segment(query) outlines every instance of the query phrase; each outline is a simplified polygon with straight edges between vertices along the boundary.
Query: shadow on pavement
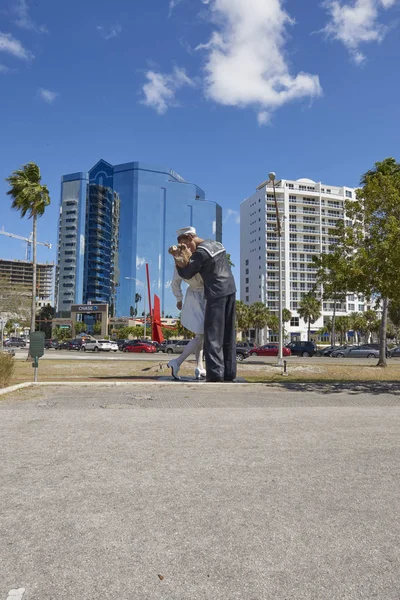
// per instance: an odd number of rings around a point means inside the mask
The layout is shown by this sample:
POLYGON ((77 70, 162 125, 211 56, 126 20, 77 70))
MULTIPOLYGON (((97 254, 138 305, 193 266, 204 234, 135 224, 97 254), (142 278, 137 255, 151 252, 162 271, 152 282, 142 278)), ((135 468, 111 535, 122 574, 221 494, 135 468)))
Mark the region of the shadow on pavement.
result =
POLYGON ((396 381, 347 381, 337 382, 327 381, 311 382, 273 382, 263 384, 267 387, 279 387, 289 391, 295 391, 305 393, 313 393, 329 395, 330 394, 337 394, 345 392, 351 395, 366 394, 372 394, 376 395, 385 394, 400 395, 400 382, 396 381))

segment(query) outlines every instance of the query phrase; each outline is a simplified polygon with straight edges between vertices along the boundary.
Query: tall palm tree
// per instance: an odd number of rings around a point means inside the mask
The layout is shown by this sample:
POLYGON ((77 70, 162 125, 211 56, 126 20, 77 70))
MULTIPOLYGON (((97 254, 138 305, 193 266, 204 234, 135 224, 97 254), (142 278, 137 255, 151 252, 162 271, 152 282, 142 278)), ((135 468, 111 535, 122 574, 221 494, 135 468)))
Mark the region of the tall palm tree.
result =
POLYGON ((287 334, 287 333, 285 329, 285 325, 286 323, 291 321, 292 317, 292 314, 290 310, 286 308, 283 308, 282 313, 282 329, 283 329, 282 333, 282 337, 284 340, 287 334))
POLYGON ((347 340, 347 334, 349 327, 349 318, 346 316, 341 316, 336 318, 336 328, 340 335, 340 343, 342 346, 344 340, 345 343, 347 340))
POLYGON ((41 176, 39 166, 32 162, 30 162, 13 172, 6 180, 10 187, 6 194, 13 198, 12 208, 19 211, 22 218, 28 215, 28 218, 32 218, 33 224, 32 252, 33 260, 32 298, 31 313, 31 324, 30 329, 31 333, 35 331, 36 299, 36 279, 37 281, 36 252, 37 218, 43 215, 46 207, 50 204, 50 198, 47 186, 41 184, 41 176))
POLYGON ((256 329, 257 337, 257 344, 260 340, 260 331, 266 327, 271 316, 270 312, 266 306, 261 302, 254 302, 250 307, 249 313, 250 319, 250 325, 256 329))
POLYGON ((352 312, 348 315, 349 323, 349 327, 353 330, 354 338, 355 342, 358 343, 359 341, 360 332, 363 330, 364 323, 363 320, 363 313, 359 312, 352 312))
POLYGON ((307 338, 310 342, 310 328, 312 323, 316 322, 321 315, 321 302, 317 299, 313 293, 309 292, 310 293, 305 294, 300 303, 298 311, 299 316, 308 324, 308 334, 307 338))
POLYGON ((249 327, 249 321, 250 317, 249 313, 251 308, 243 302, 239 300, 240 301, 236 301, 236 323, 237 331, 242 333, 247 331, 249 327))

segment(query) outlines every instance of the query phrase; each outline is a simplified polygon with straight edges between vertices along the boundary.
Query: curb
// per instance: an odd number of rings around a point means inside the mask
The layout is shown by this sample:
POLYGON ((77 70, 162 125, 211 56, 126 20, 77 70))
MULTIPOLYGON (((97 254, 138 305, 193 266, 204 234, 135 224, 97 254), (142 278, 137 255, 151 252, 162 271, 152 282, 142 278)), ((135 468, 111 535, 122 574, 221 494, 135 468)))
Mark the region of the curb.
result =
POLYGON ((22 389, 34 386, 35 384, 32 382, 27 382, 19 384, 18 384, 4 388, 0 388, 0 396, 9 393, 22 389))
MULTIPOLYGON (((73 382, 63 381, 27 382, 0 389, 0 396, 17 391, 24 388, 42 386, 51 386, 64 387, 68 386, 93 387, 113 387, 136 386, 165 386, 178 386, 176 387, 199 385, 203 386, 206 385, 221 387, 222 385, 231 387, 233 383, 221 383, 217 384, 210 382, 192 380, 194 381, 182 381, 178 382, 174 381, 147 381, 142 381, 120 382, 119 381, 109 382, 71 381, 73 382)), ((244 386, 248 387, 250 383, 242 382, 235 382, 235 387, 240 386, 244 386)))

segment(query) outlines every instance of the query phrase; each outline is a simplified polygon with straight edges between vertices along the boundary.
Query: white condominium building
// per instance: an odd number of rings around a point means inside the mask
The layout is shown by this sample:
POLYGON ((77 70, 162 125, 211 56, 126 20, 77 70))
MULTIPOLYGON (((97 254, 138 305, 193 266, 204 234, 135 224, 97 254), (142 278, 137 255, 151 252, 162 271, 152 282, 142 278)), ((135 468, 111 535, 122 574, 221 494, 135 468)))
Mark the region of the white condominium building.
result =
MULTIPOLYGON (((307 339, 307 326, 297 313, 302 297, 315 286, 316 271, 311 257, 329 251, 329 246, 335 242, 335 238, 330 234, 330 230, 344 215, 344 204, 346 199, 356 197, 354 188, 331 186, 315 182, 309 179, 287 180, 275 181, 276 194, 282 225, 282 276, 283 306, 292 312, 292 321, 284 325, 289 337, 303 340, 307 339)), ((259 185, 255 193, 241 203, 240 218, 241 242, 241 275, 240 298, 247 304, 261 301, 272 311, 279 311, 279 279, 278 275, 279 263, 279 246, 276 228, 276 214, 272 181, 267 181, 259 185)), ((364 300, 362 296, 348 295, 345 303, 336 305, 337 316, 348 314, 355 311, 364 311, 364 300)), ((325 302, 323 306, 323 316, 310 327, 314 334, 332 317, 334 302, 325 302)), ((269 340, 274 339, 269 331, 269 340)))

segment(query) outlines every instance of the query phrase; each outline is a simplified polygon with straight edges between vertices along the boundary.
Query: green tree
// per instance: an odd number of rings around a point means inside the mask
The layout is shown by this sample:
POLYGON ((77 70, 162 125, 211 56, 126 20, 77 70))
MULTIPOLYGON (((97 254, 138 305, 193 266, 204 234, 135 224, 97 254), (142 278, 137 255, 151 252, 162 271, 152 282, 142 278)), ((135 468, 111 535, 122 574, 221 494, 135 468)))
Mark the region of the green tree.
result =
POLYGON ((231 267, 235 267, 235 265, 232 261, 231 259, 231 255, 230 253, 226 253, 226 255, 228 262, 231 267))
POLYGON ((250 306, 249 311, 249 326, 254 328, 256 331, 256 335, 257 343, 260 343, 260 334, 261 330, 267 326, 269 321, 271 317, 271 314, 267 307, 261 302, 255 302, 250 306))
POLYGON ((308 335, 307 339, 310 340, 310 332, 311 324, 316 322, 320 318, 321 314, 321 303, 315 296, 312 292, 308 292, 310 293, 305 294, 300 302, 298 311, 299 315, 308 325, 308 335))
POLYGON ((400 245, 398 241, 400 237, 400 166, 393 157, 375 163, 374 168, 366 172, 361 179, 361 187, 357 192, 355 200, 345 202, 346 221, 338 225, 339 240, 353 266, 353 280, 352 291, 363 293, 370 298, 375 298, 380 304, 382 311, 380 331, 380 353, 378 366, 387 367, 386 353, 387 307, 390 300, 400 297, 400 245))
POLYGON ((181 323, 180 319, 177 319, 176 326, 176 331, 178 336, 182 336, 186 339, 191 339, 196 335, 192 332, 186 329, 181 323))
POLYGON ((285 326, 286 323, 290 322, 292 318, 292 314, 290 310, 286 308, 283 308, 282 311, 283 333, 282 331, 283 339, 285 338, 287 334, 285 326))
MULTIPOLYGON (((77 321, 75 324, 75 331, 76 335, 79 335, 87 332, 87 326, 84 322, 80 321, 77 321)), ((100 330, 101 332, 101 327, 100 330)))
POLYGON ((339 316, 336 320, 336 328, 339 333, 340 337, 340 344, 342 345, 344 341, 345 343, 347 340, 347 333, 349 329, 349 320, 347 316, 339 316))
POLYGON ((60 341, 67 339, 71 339, 71 331, 70 327, 66 328, 62 328, 58 325, 52 329, 52 337, 60 341))
POLYGON ((249 328, 250 318, 250 310, 248 305, 243 302, 239 300, 240 301, 236 301, 236 323, 237 331, 242 333, 246 332, 249 328))
POLYGON ((31 317, 31 332, 35 332, 36 296, 37 277, 36 256, 37 222, 37 218, 43 215, 47 206, 50 204, 50 196, 47 186, 41 184, 41 176, 39 166, 32 162, 30 162, 13 172, 6 180, 10 187, 6 194, 12 197, 12 208, 19 211, 22 219, 28 214, 28 218, 32 218, 33 225, 32 229, 33 233, 32 242, 33 271, 32 288, 31 317))
POLYGON ((46 339, 51 338, 52 332, 52 320, 55 314, 55 308, 48 304, 42 307, 37 317, 37 323, 36 328, 40 331, 44 331, 46 339))
POLYGON ((93 334, 97 335, 101 333, 102 326, 101 321, 96 321, 93 326, 93 334))
POLYGON ((377 331, 377 328, 379 328, 379 320, 376 311, 369 309, 363 313, 361 324, 363 333, 364 331, 365 341, 369 342, 371 334, 377 331))
MULTIPOLYGON (((333 303, 333 308, 331 332, 331 345, 335 347, 336 339, 336 314, 337 304, 345 301, 351 274, 350 270, 352 263, 347 260, 340 246, 335 245, 330 248, 330 253, 312 257, 313 262, 317 269, 316 280, 317 286, 320 290, 322 300, 327 302, 329 301, 333 303)), ((329 231, 334 235, 334 230, 329 231)))
POLYGON ((349 328, 353 330, 354 336, 354 340, 357 344, 360 339, 360 335, 363 330, 364 324, 363 317, 363 313, 359 312, 351 312, 348 316, 349 324, 349 328))
POLYGON ((177 336, 177 333, 175 329, 168 328, 166 327, 162 327, 162 333, 165 340, 169 340, 172 339, 177 336))

